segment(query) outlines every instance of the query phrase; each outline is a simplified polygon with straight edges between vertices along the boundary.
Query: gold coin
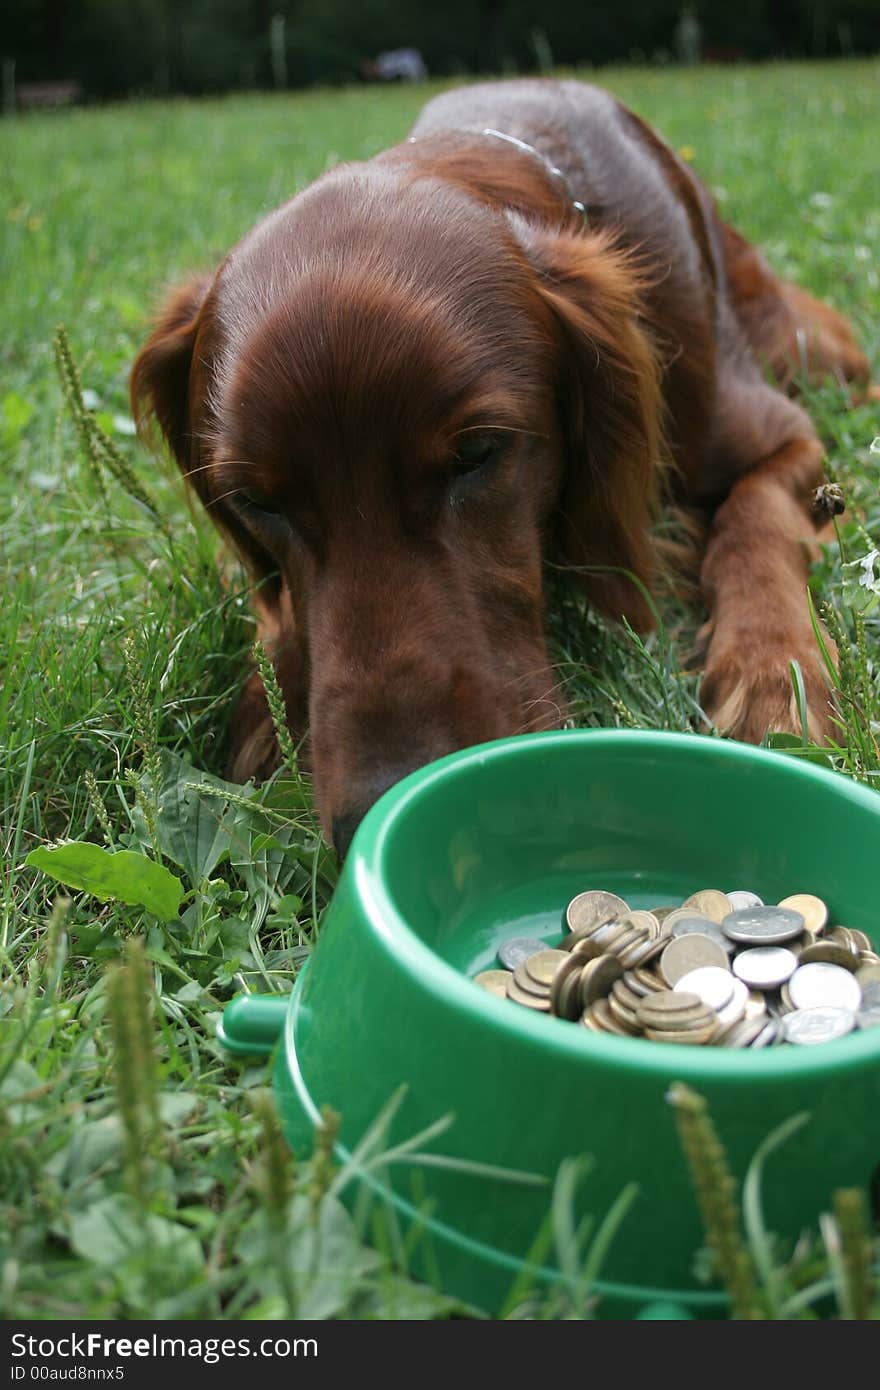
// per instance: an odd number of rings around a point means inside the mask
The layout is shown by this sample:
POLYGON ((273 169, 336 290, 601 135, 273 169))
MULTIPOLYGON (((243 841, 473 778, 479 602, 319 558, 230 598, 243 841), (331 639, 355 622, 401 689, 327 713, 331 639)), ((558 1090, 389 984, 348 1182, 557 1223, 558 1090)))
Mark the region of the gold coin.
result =
POLYGON ((598 998, 583 1012, 581 1020, 590 1030, 614 1034, 620 1036, 631 1036, 632 1034, 627 1030, 612 1016, 606 998, 598 998))
POLYGON ((568 1021, 576 1021, 582 1011, 580 983, 583 965, 577 971, 566 974, 559 991, 557 1006, 555 1010, 557 1016, 568 1021))
POLYGON ((489 969, 479 973, 473 978, 473 982, 488 992, 502 998, 506 997, 508 981, 512 979, 512 972, 498 969, 489 969))
POLYGON ((667 931, 664 925, 660 934, 652 943, 654 949, 655 955, 659 956, 664 948, 673 938, 671 931, 667 931))
POLYGON ((873 943, 871 939, 865 932, 855 929, 849 929, 852 940, 855 946, 858 951, 873 951, 873 943))
POLYGON ((859 959, 858 955, 839 942, 833 940, 829 937, 817 942, 798 953, 798 966, 805 965, 811 963, 824 963, 837 965, 851 971, 857 971, 859 964, 859 959))
POLYGON ((651 1022, 650 1026, 655 1032, 666 1033, 671 1031, 678 1032, 689 1032, 705 1030, 710 1025, 719 1025, 719 1017, 711 1007, 704 1004, 700 1012, 694 1012, 669 1018, 661 1024, 655 1020, 651 1022))
POLYGON ((719 1031, 713 1040, 716 1045, 725 1047, 742 1048, 750 1046, 766 1025, 766 1017, 763 1015, 759 1017, 738 1019, 719 1031))
POLYGON ((702 1028, 682 1030, 660 1030, 645 1028, 645 1036, 649 1039, 672 1043, 683 1043, 687 1045, 704 1045, 710 1042, 717 1032, 717 1023, 713 1020, 702 1028))
POLYGON ((650 939, 643 942, 636 942, 625 950, 616 952, 625 968, 629 969, 647 962, 657 954, 657 940, 650 939))
POLYGON ((800 936, 786 943, 786 947, 799 956, 801 952, 809 947, 827 939, 819 936, 815 933, 804 929, 800 936))
POLYGON ((798 912, 803 916, 806 928, 817 935, 823 931, 828 921, 828 908, 824 901, 812 894, 798 893, 787 897, 778 904, 779 908, 790 909, 798 912))
POLYGON ((570 990, 563 1001, 563 991, 569 980, 578 981, 584 962, 582 957, 573 953, 564 953, 564 959, 558 966, 553 976, 550 988, 550 1001, 551 1011, 557 1016, 563 1018, 578 1017, 576 1012, 573 1016, 567 1006, 571 999, 570 990))
POLYGON ((715 966, 728 970, 729 966, 728 956, 723 946, 709 937, 698 935, 687 935, 672 939, 665 947, 660 958, 660 969, 669 986, 674 988, 678 980, 694 969, 706 966, 715 966))
POLYGON ((657 937, 660 933, 660 922, 654 913, 643 909, 635 909, 619 920, 623 925, 636 927, 647 930, 651 937, 657 937))
POLYGON ((598 998, 607 995, 616 979, 623 975, 623 966, 615 955, 606 955, 585 964, 580 979, 580 994, 582 1005, 585 1009, 598 998))
POLYGON ((669 1026, 676 1026, 676 1020, 685 1017, 699 1017, 705 1013, 705 1007, 697 994, 675 991, 668 989, 659 991, 642 999, 637 1010, 638 1022, 643 1025, 647 1023, 651 1026, 662 1025, 663 1021, 669 1019, 669 1026))
POLYGON ((596 958, 604 953, 604 947, 592 937, 581 937, 576 939, 569 938, 573 943, 568 954, 580 960, 582 966, 587 960, 596 958))
POLYGON ((631 992, 639 998, 642 998, 652 992, 642 981, 638 980, 635 969, 625 968, 623 977, 622 978, 631 992))
POLYGON ((633 979, 639 984, 644 986, 647 993, 652 994, 667 989, 666 983, 654 968, 645 968, 641 963, 632 970, 633 979))
POLYGON ((745 1003, 744 1016, 746 1021, 757 1020, 763 1020, 767 1010, 766 1001, 763 994, 756 990, 751 990, 745 1003))
POLYGON ((547 949, 530 956, 523 962, 527 974, 538 984, 549 988, 556 970, 561 963, 567 959, 567 953, 560 950, 547 949))
POLYGON ((876 964, 880 964, 880 955, 872 950, 859 952, 859 958, 860 966, 867 966, 876 964))
POLYGON ((520 1005, 539 1011, 549 1013, 550 1009, 549 994, 539 995, 533 994, 520 988, 514 978, 507 983, 507 998, 520 1005))
POLYGON ((635 1013, 632 1009, 627 1008, 611 994, 603 1001, 607 1006, 611 1017, 615 1019, 621 1027, 633 1034, 640 1032, 635 1013))
POLYGON ((526 969, 526 962, 520 962, 515 968, 513 974, 513 980, 520 991, 528 993, 542 997, 549 1001, 550 993, 549 986, 537 983, 526 969))
POLYGON ((604 950, 621 938, 626 932, 626 928, 617 921, 601 925, 590 932, 590 938, 602 944, 604 950))
POLYGON ((699 918, 705 918, 705 914, 699 913, 693 908, 680 907, 675 908, 668 912, 663 920, 662 925, 663 929, 666 933, 671 934, 672 929, 679 921, 692 921, 699 918))
POLYGON ((733 910, 730 901, 724 893, 716 889, 703 889, 693 894, 683 902, 682 908, 689 908, 719 925, 733 910))
POLYGON ((880 962, 860 965, 856 972, 856 978, 860 985, 864 987, 867 984, 880 981, 880 962))
POLYGON ((833 940, 839 944, 856 953, 859 949, 856 943, 852 933, 848 928, 841 926, 836 926, 827 932, 827 939, 833 940))
POLYGON ((668 905, 660 907, 654 907, 649 911, 661 925, 665 922, 666 918, 674 911, 680 910, 677 907, 668 905))
POLYGON ((633 991, 626 983, 626 974, 614 983, 610 997, 614 997, 625 1007, 634 1013, 641 1001, 642 996, 633 991))
POLYGON ((640 952, 637 964, 642 965, 657 961, 668 943, 673 939, 670 934, 661 931, 661 935, 646 944, 644 955, 640 952))
POLYGON ((579 894, 569 902, 565 914, 565 922, 571 932, 579 932, 586 928, 594 927, 623 915, 629 911, 629 905, 621 898, 614 894, 599 890, 589 890, 579 894))
POLYGON ((605 947, 616 955, 621 956, 635 948, 642 946, 651 940, 646 930, 633 927, 624 929, 620 935, 616 937, 610 945, 606 942, 605 947))

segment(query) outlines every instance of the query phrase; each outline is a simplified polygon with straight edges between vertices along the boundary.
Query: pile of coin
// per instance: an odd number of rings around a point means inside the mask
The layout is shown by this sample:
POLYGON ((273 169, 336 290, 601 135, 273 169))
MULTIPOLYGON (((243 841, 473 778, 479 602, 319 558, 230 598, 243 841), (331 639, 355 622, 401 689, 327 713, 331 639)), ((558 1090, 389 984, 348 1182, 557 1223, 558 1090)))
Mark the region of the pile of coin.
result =
POLYGON ((528 1008, 581 1024, 591 1031, 670 1042, 740 1048, 785 1043, 814 1044, 833 1040, 854 1030, 880 1026, 880 956, 863 930, 830 925, 827 905, 815 895, 800 892, 768 906, 753 891, 701 889, 679 905, 633 910, 620 896, 601 890, 582 891, 565 908, 563 938, 555 948, 538 938, 512 937, 498 951, 499 968, 479 972, 474 981, 490 992, 528 1008))

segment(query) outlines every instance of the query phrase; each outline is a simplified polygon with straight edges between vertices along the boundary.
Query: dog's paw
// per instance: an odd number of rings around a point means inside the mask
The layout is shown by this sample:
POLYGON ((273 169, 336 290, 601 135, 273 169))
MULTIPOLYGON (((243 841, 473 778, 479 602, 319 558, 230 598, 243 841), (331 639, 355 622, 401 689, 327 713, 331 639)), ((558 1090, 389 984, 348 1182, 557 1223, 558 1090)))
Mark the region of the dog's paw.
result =
POLYGON ((789 662, 795 659, 800 663, 806 697, 808 734, 813 742, 822 743, 836 732, 832 694, 826 669, 810 633, 809 640, 768 648, 765 643, 720 644, 717 637, 711 644, 700 690, 700 703, 711 723, 723 734, 745 742, 760 743, 767 730, 802 735, 802 721, 789 662))

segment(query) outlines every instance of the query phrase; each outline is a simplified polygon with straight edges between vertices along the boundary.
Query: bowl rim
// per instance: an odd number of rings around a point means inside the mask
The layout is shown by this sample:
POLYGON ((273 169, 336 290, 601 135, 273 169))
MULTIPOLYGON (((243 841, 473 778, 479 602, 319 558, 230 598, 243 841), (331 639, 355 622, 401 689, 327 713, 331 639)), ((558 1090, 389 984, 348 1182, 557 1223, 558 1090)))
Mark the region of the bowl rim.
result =
POLYGON ((512 736, 454 752, 415 771, 384 794, 367 813, 354 837, 344 869, 378 944, 416 979, 420 989, 438 996, 449 1009, 466 1016, 469 1022, 507 1036, 511 1045, 535 1045, 552 1056, 603 1065, 624 1075, 636 1073, 699 1083, 748 1080, 751 1084, 810 1077, 826 1078, 860 1064, 880 1064, 880 1028, 855 1032, 819 1046, 754 1049, 729 1049, 669 1044, 659 1046, 645 1039, 593 1034, 564 1021, 514 1008, 473 985, 459 970, 437 954, 405 921, 387 887, 389 856, 396 826, 441 783, 473 774, 474 770, 511 757, 536 756, 571 744, 640 746, 668 757, 706 757, 766 767, 770 758, 781 778, 825 786, 829 792, 880 818, 880 795, 839 773, 779 752, 704 735, 642 730, 571 729, 512 736))

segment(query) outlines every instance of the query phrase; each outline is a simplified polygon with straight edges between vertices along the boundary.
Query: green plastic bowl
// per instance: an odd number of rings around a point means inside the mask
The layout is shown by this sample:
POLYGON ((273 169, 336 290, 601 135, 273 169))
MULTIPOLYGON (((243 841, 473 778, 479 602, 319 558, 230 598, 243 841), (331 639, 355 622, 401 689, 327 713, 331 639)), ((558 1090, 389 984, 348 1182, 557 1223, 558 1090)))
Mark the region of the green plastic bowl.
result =
MULTIPOLYGON (((687 1316, 723 1314, 723 1296, 699 1288, 691 1268, 702 1230, 666 1095, 671 1083, 682 1080, 706 1098, 739 1178, 761 1141, 793 1112, 809 1111, 810 1121, 768 1161, 764 1208, 769 1228, 792 1239, 828 1206, 835 1186, 870 1184, 880 1159, 880 1028, 821 1046, 745 1051, 680 1046, 602 1035, 510 1005, 473 985, 467 977, 491 965, 505 936, 527 934, 558 941, 564 906, 578 890, 605 887, 640 907, 678 901, 699 887, 751 888, 770 903, 798 890, 822 895, 837 921, 875 933, 880 841, 880 796, 842 777, 789 756, 702 737, 627 731, 568 731, 508 739, 460 752, 422 769, 389 791, 369 812, 355 837, 317 946, 289 1001, 244 998, 230 1004, 220 1035, 234 1051, 266 1051, 281 1032, 275 1075, 285 1131, 295 1149, 309 1148, 322 1104, 343 1115, 338 1154, 344 1160, 402 1082, 407 1086, 387 1143, 403 1140, 447 1114, 455 1120, 429 1151, 552 1179, 565 1157, 590 1153, 594 1163, 580 1195, 581 1209, 602 1218, 628 1182, 639 1192, 602 1265, 600 1312, 615 1317, 642 1315, 646 1304, 673 1303, 687 1316)), ((549 1206, 549 1188, 423 1163, 400 1162, 369 1181, 402 1221, 420 1223, 414 1266, 452 1292, 497 1311, 526 1259, 549 1206)), ((558 1277, 548 1254, 536 1277, 558 1277)))

